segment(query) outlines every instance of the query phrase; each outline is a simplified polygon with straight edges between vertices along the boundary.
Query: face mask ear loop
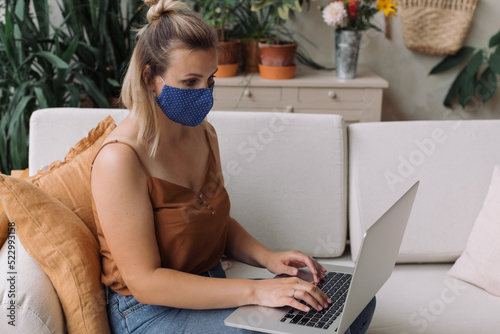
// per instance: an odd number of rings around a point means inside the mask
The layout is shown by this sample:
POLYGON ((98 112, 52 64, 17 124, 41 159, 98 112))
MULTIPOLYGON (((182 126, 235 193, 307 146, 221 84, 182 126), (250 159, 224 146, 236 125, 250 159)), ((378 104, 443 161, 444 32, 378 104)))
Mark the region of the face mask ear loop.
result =
POLYGON ((163 78, 161 77, 163 76, 159 76, 162 81, 164 84, 165 86, 166 84, 163 78))
MULTIPOLYGON (((163 78, 161 77, 163 76, 159 76, 162 81, 166 87, 166 84, 163 78)), ((157 97, 155 92, 153 90, 153 97, 156 98, 157 97)))

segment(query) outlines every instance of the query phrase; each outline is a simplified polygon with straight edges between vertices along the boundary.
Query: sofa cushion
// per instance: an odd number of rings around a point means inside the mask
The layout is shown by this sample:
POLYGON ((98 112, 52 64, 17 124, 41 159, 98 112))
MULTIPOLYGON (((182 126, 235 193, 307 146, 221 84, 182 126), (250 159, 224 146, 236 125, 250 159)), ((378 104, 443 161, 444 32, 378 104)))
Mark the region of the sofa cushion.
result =
POLYGON ((83 138, 87 137, 90 130, 96 127, 98 123, 108 116, 112 117, 117 125, 127 116, 128 111, 123 109, 77 108, 50 108, 48 109, 41 109, 34 112, 30 119, 29 158, 29 168, 30 176, 35 175, 40 169, 44 169, 53 162, 59 160, 63 160, 72 147, 83 138))
POLYGON ((90 183, 91 165, 100 147, 106 138, 116 126, 112 118, 109 116, 104 119, 82 139, 70 149, 63 161, 56 161, 50 164, 46 170, 41 170, 35 175, 28 178, 28 181, 36 185, 60 201, 73 211, 87 226, 97 240, 97 230, 92 208, 90 183))
POLYGON ((476 285, 497 296, 500 297, 500 166, 496 165, 487 196, 486 197, 483 208, 477 218, 467 243, 467 247, 464 252, 458 259, 448 274, 454 277, 476 285))
POLYGON ((10 221, 15 223, 16 232, 26 250, 41 266, 52 282, 58 294, 66 318, 67 330, 72 333, 109 333, 109 328, 103 291, 100 281, 100 257, 98 244, 90 231, 80 219, 68 208, 62 203, 39 188, 23 180, 7 176, 0 175, 0 197, 10 221))
POLYGON ((231 201, 231 215, 241 223, 249 233, 266 245, 278 251, 296 249, 316 257, 332 257, 342 255, 345 246, 347 225, 346 214, 346 155, 345 128, 342 118, 337 115, 316 115, 256 112, 211 112, 207 117, 218 133, 223 176, 231 201))
POLYGON ((494 143, 500 142, 500 120, 468 120, 466 121, 423 121, 401 122, 363 123, 349 125, 348 129, 349 137, 349 204, 350 234, 353 257, 357 257, 363 232, 381 216, 415 181, 420 180, 420 185, 400 251, 399 262, 451 262, 456 260, 464 250, 475 220, 483 204, 483 200, 488 189, 493 166, 500 163, 500 151, 494 143))
POLYGON ((477 287, 448 276, 447 272, 452 264, 401 264, 396 266, 392 275, 377 295, 377 305, 372 322, 367 334, 416 334, 420 333, 433 334, 452 333, 456 334, 477 333, 500 333, 500 318, 498 314, 499 302, 498 298, 477 287))
POLYGON ((0 272, 0 293, 1 297, 0 308, 0 333, 33 333, 48 334, 65 332, 64 315, 56 292, 50 280, 36 260, 29 256, 15 233, 15 226, 11 223, 11 236, 0 250, 0 262, 3 266, 0 272), (12 267, 5 266, 10 261, 12 267), (12 256, 15 256, 15 262, 12 262, 12 256), (11 307, 11 302, 16 303, 11 307))

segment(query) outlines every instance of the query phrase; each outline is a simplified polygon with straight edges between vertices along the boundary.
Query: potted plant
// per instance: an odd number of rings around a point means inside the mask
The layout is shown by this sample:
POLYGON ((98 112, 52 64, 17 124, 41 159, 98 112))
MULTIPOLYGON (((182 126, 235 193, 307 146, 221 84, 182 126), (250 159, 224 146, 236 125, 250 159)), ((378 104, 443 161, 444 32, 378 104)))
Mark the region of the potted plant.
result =
POLYGON ((325 23, 335 28, 335 45, 336 77, 342 80, 351 79, 355 77, 361 37, 361 32, 373 28, 380 31, 382 30, 370 22, 373 16, 379 12, 384 12, 385 16, 390 18, 397 12, 395 0, 334 0, 324 7, 320 7, 325 23))
POLYGON ((102 95, 92 82, 81 75, 80 68, 74 57, 75 51, 80 42, 78 38, 65 39, 61 38, 61 27, 54 27, 50 25, 48 0, 8 0, 3 3, 2 14, 4 21, 0 21, 0 71, 2 75, 0 81, 0 171, 8 175, 13 169, 20 170, 25 169, 28 164, 28 141, 29 121, 31 114, 34 110, 42 108, 67 106, 80 107, 80 95, 85 92, 94 99, 102 98, 102 95), (33 14, 29 9, 34 9, 33 14))
POLYGON ((119 0, 95 0, 90 3, 86 0, 61 0, 60 10, 66 19, 64 23, 64 37, 68 39, 73 38, 78 38, 80 42, 76 50, 76 58, 82 69, 82 74, 78 79, 85 78, 95 84, 105 97, 97 99, 91 97, 94 105, 100 107, 118 106, 117 102, 120 92, 124 70, 129 61, 135 46, 135 35, 133 31, 134 25, 139 25, 145 22, 147 7, 142 0, 134 0, 123 2, 119 0))
POLYGON ((260 57, 258 43, 260 40, 273 39, 275 20, 271 18, 273 14, 269 7, 264 8, 258 11, 252 10, 252 6, 250 1, 245 1, 243 5, 238 7, 233 14, 234 18, 234 24, 233 33, 235 37, 241 40, 242 44, 242 68, 245 73, 250 72, 259 72, 259 67, 260 57))
POLYGON ((441 73, 462 64, 462 68, 453 81, 443 102, 443 105, 448 108, 452 108, 455 100, 458 98, 458 103, 464 108, 478 99, 484 103, 491 99, 497 90, 498 84, 497 75, 500 75, 500 30, 490 38, 487 48, 477 48, 469 46, 464 46, 454 55, 447 56, 430 71, 430 75, 441 73), (468 61, 464 66, 465 61, 468 61))
POLYGON ((232 38, 230 27, 234 19, 233 13, 243 4, 244 0, 197 0, 194 4, 194 11, 203 12, 203 16, 207 23, 216 28, 218 34, 220 49, 218 55, 218 68, 217 77, 226 77, 235 76, 238 70, 240 49, 240 40, 232 38))
POLYGON ((284 40, 280 38, 281 28, 284 22, 288 20, 291 12, 297 11, 301 12, 301 6, 298 0, 259 0, 252 5, 252 10, 259 11, 268 8, 275 25, 275 37, 259 41, 258 45, 260 55, 259 72, 262 77, 268 79, 289 79, 295 77, 296 68, 295 61, 295 56, 297 48, 297 42, 292 40, 284 40))

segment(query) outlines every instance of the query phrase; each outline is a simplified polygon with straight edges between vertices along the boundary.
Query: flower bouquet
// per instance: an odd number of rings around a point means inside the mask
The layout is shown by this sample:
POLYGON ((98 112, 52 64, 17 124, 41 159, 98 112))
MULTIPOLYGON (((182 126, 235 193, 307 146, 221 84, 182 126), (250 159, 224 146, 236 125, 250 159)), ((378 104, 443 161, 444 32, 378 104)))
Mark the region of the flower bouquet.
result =
POLYGON ((355 77, 361 37, 361 32, 373 28, 380 31, 382 30, 370 21, 376 13, 383 12, 386 18, 390 18, 396 15, 397 11, 395 0, 334 0, 324 7, 320 7, 323 18, 326 24, 335 28, 336 53, 336 76, 340 79, 352 79, 355 77))

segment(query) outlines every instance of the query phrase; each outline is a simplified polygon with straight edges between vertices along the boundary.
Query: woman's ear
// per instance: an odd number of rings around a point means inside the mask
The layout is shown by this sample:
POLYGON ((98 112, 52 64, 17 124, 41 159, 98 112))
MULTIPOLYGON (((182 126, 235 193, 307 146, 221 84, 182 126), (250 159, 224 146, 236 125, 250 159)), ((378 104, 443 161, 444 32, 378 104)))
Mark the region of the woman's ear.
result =
POLYGON ((146 65, 143 70, 142 73, 142 78, 143 80, 146 84, 147 85, 151 84, 150 80, 151 76, 151 67, 148 65, 146 65))

